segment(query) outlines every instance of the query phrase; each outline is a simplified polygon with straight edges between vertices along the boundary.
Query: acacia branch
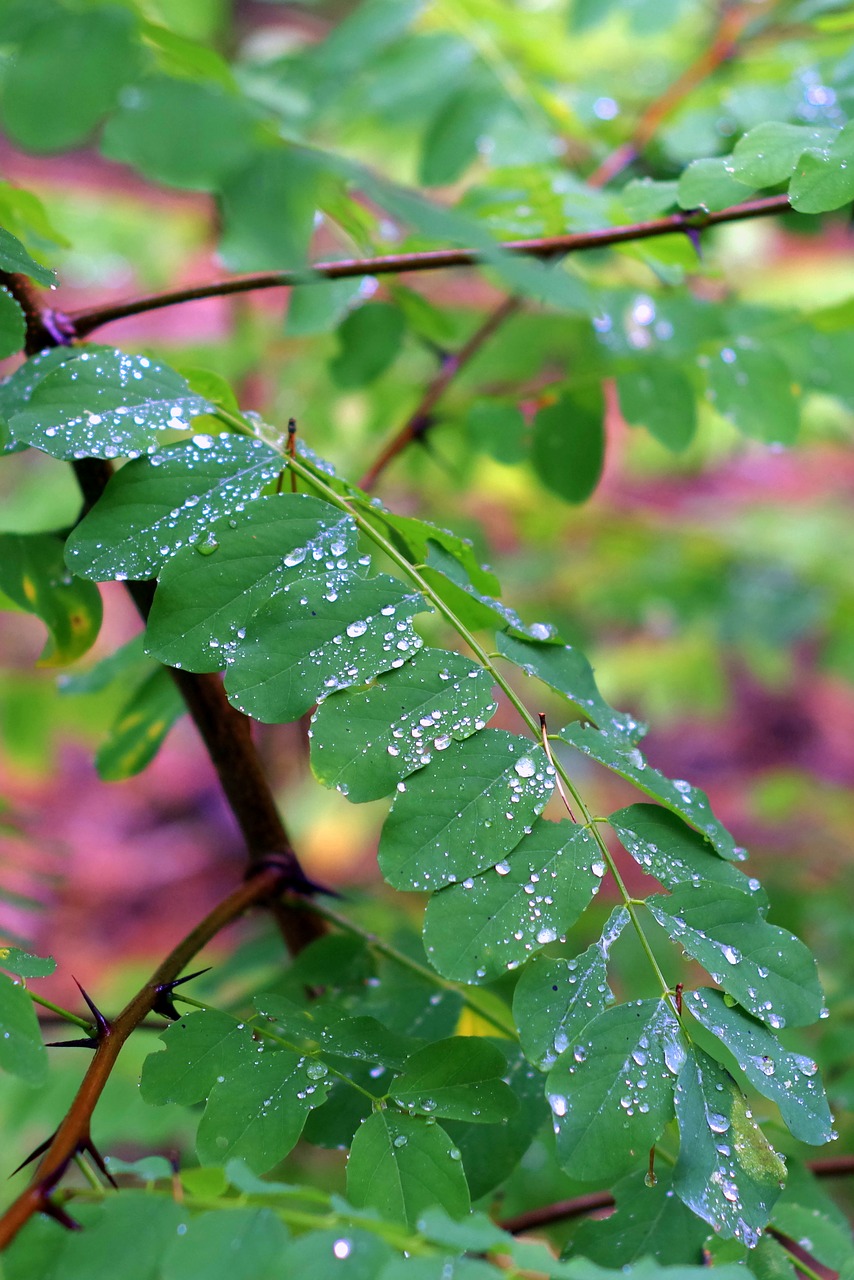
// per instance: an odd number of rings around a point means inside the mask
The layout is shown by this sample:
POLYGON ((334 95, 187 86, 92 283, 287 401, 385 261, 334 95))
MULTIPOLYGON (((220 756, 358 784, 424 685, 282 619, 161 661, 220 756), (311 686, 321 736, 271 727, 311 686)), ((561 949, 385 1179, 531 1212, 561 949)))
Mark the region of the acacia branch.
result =
POLYGON ((90 1124, 95 1107, 126 1040, 154 1008, 164 989, 168 990, 195 955, 223 929, 251 907, 264 902, 286 889, 286 876, 279 868, 269 867, 254 874, 225 898, 188 934, 177 945, 115 1019, 106 1024, 106 1032, 100 1036, 94 1056, 75 1097, 48 1147, 31 1183, 0 1219, 0 1251, 8 1245, 33 1214, 54 1211, 49 1196, 78 1151, 91 1149, 90 1124))

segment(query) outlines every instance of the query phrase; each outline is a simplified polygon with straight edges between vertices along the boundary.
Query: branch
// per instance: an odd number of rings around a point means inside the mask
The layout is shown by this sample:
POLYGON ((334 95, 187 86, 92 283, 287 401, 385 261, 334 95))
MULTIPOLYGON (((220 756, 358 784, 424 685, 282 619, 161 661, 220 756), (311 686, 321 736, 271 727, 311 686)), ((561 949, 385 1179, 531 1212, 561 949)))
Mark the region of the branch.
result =
POLYGON ((238 918, 249 908, 269 899, 286 888, 286 878, 278 868, 269 867, 255 874, 221 901, 173 950, 100 1037, 94 1057, 75 1097, 54 1136, 30 1185, 13 1203, 0 1220, 0 1250, 6 1247, 30 1218, 38 1212, 53 1212, 50 1194, 78 1151, 91 1149, 90 1120, 124 1043, 152 1010, 164 989, 168 990, 195 955, 226 926, 238 918))
MULTIPOLYGON (((182 289, 147 295, 121 303, 67 313, 49 312, 51 324, 78 339, 111 322, 158 309, 200 299, 369 275, 373 276, 491 264, 490 255, 471 248, 442 249, 318 263, 309 268, 249 274, 182 289)), ((496 249, 510 253, 537 258, 549 258, 688 231, 701 231, 711 226, 782 213, 791 208, 786 194, 752 200, 720 211, 681 211, 662 218, 579 233, 496 243, 496 249)))

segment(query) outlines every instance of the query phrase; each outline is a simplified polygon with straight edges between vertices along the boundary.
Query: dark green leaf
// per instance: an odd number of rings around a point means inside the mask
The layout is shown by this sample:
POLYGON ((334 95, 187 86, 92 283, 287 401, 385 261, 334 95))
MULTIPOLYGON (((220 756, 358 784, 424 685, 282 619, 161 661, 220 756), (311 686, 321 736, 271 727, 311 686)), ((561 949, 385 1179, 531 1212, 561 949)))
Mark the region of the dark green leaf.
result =
POLYGON ((0 270, 12 273, 25 275, 44 286, 55 285, 56 277, 54 272, 36 262, 18 238, 5 228, 0 227, 0 270))
POLYGON ((78 1232, 59 1232, 60 1240, 55 1242, 49 1271, 36 1273, 48 1280, 92 1280, 109 1275, 120 1257, 123 1280, 161 1280, 164 1255, 190 1216, 187 1210, 169 1198, 126 1188, 121 1194, 104 1197, 96 1204, 75 1203, 73 1216, 84 1229, 78 1232))
POLYGON ((813 957, 805 945, 790 933, 763 920, 748 897, 739 890, 720 884, 678 885, 669 896, 653 895, 646 903, 655 918, 691 957, 697 960, 729 994, 762 1021, 777 1029, 787 1024, 802 1025, 818 1019, 824 1002, 813 957))
POLYGON ((556 403, 538 412, 534 422, 531 457, 534 468, 540 480, 549 489, 571 503, 584 502, 594 491, 601 475, 604 459, 604 403, 600 388, 596 387, 565 391, 556 403))
POLYGON ((470 1200, 459 1152, 439 1125, 422 1118, 384 1110, 375 1112, 359 1129, 354 1138, 347 1167, 347 1195, 357 1208, 374 1208, 385 1218, 415 1226, 422 1211, 438 1203, 454 1218, 469 1212, 470 1200))
POLYGON ((652 1187, 647 1184, 647 1175, 639 1171, 628 1176, 614 1188, 616 1211, 603 1221, 585 1220, 572 1239, 572 1253, 616 1270, 646 1257, 654 1259, 660 1265, 692 1261, 699 1265, 702 1260, 702 1247, 708 1231, 701 1221, 673 1194, 671 1171, 657 1172, 657 1181, 652 1187))
POLYGON ((0 968, 7 970, 12 973, 28 978, 49 976, 56 970, 56 961, 51 957, 40 957, 21 950, 14 946, 0 947, 0 968))
POLYGON ((708 381, 707 397, 717 412, 730 421, 744 434, 768 443, 791 444, 797 436, 800 421, 799 392, 787 365, 779 356, 753 338, 740 337, 731 345, 726 345, 709 357, 704 357, 708 381))
POLYGON ((223 184, 221 196, 224 227, 220 252, 230 269, 240 271, 260 271, 293 268, 305 263, 314 223, 319 173, 317 161, 311 154, 294 147, 257 150, 248 164, 231 173, 223 184))
POLYGON ((468 436, 475 447, 482 450, 498 461, 507 465, 521 461, 526 452, 526 425, 520 408, 514 403, 491 400, 478 400, 471 405, 465 424, 468 436))
POLYGON ((767 121, 756 126, 741 138, 733 151, 732 160, 734 176, 756 188, 771 187, 788 180, 799 157, 808 149, 814 150, 829 146, 835 136, 835 130, 780 122, 767 121))
POLYGON ((797 161, 789 189, 791 203, 797 211, 807 214, 833 210, 851 201, 854 196, 854 122, 849 121, 829 145, 820 143, 818 147, 805 150, 797 161))
POLYGON ((339 352, 330 363, 330 372, 337 385, 348 390, 362 387, 378 378, 395 359, 400 349, 405 329, 405 321, 402 311, 391 303, 376 302, 362 306, 348 314, 338 329, 339 352))
POLYGON ((411 1113, 488 1124, 505 1120, 519 1108, 513 1093, 500 1077, 506 1069, 506 1060, 502 1052, 484 1038, 455 1036, 418 1049, 408 1060, 390 1090, 390 1096, 411 1113))
POLYGON ((390 1030, 373 1017, 363 1015, 355 1017, 341 1016, 339 1011, 317 1001, 307 1010, 278 995, 269 993, 255 998, 255 1004, 259 1014, 275 1023, 275 1030, 300 1052, 330 1054, 340 1057, 385 1064, 395 1068, 400 1068, 415 1044, 411 1038, 390 1030))
POLYGON ((186 430, 191 417, 207 412, 210 407, 203 398, 192 393, 185 379, 171 369, 144 356, 131 356, 110 347, 90 347, 55 367, 33 390, 27 407, 13 416, 9 425, 14 437, 58 458, 69 459, 91 456, 104 458, 133 457, 156 448, 160 430, 186 430))
POLYGON ((205 672, 223 667, 239 634, 262 603, 280 594, 286 586, 313 573, 338 573, 355 562, 356 532, 352 519, 323 502, 307 495, 278 494, 245 502, 243 510, 212 522, 203 541, 181 549, 163 568, 148 623, 147 650, 162 662, 205 672))
POLYGON ((333 694, 321 704, 312 722, 311 760, 315 776, 327 786, 334 786, 356 803, 391 794, 399 780, 429 763, 434 752, 446 749, 452 740, 466 738, 484 726, 495 710, 490 677, 484 670, 459 655, 433 649, 423 649, 399 670, 380 676, 368 687, 333 694))
POLYGON ((479 563, 470 541, 448 530, 414 517, 397 515, 366 501, 363 509, 372 519, 381 521, 396 546, 406 554, 413 564, 434 563, 437 554, 441 555, 445 571, 459 582, 472 585, 482 592, 498 592, 501 586, 494 574, 479 563))
POLYGON ((677 192, 678 202, 682 209, 718 210, 742 203, 752 194, 753 189, 750 183, 739 181, 731 158, 717 157, 710 159, 700 159, 692 161, 680 176, 677 192))
POLYGON ((205 1099, 217 1081, 255 1062, 254 1052, 257 1047, 252 1041, 250 1028, 228 1015, 215 1010, 195 1012, 170 1025, 160 1038, 166 1044, 166 1050, 152 1053, 145 1059, 140 1082, 141 1095, 146 1102, 155 1105, 171 1102, 187 1105, 205 1099))
POLYGON ((110 578, 146 579, 155 576, 166 559, 182 547, 198 543, 208 525, 217 518, 241 511, 247 501, 258 496, 265 483, 280 473, 283 458, 260 440, 225 433, 214 436, 202 436, 163 448, 146 458, 131 461, 112 476, 101 498, 70 535, 66 547, 66 560, 75 573, 101 581, 110 578))
POLYGON ((575 1046, 567 1049, 558 1059, 547 1080, 547 1096, 553 1113, 559 1162, 578 1180, 610 1180, 642 1163, 673 1114, 673 1093, 675 1078, 685 1055, 681 1032, 667 1000, 642 1000, 609 1008, 584 1027, 575 1046))
POLYGON ((471 738, 451 744, 429 768, 415 774, 398 790, 380 839, 379 860, 384 876, 395 888, 432 890, 468 877, 498 863, 518 843, 535 816, 543 810, 553 787, 553 772, 541 747, 526 739, 502 731, 484 730, 471 738))
POLYGON ((583 912, 600 885, 605 869, 599 849, 589 832, 568 821, 557 823, 538 820, 507 857, 493 868, 448 887, 431 897, 425 917, 424 936, 426 950, 435 968, 446 977, 471 983, 491 980, 524 962, 530 954, 563 936, 583 912))
POLYGON ((47 1076, 48 1063, 39 1026, 32 1001, 21 984, 0 973, 0 1068, 22 1078, 28 1083, 35 1086, 42 1084, 47 1076))
POLYGON ((168 672, 158 666, 133 693, 124 705, 96 754, 96 767, 100 778, 110 781, 125 779, 142 771, 155 756, 171 727, 186 710, 186 706, 178 689, 168 672))
POLYGON ((816 1063, 810 1058, 785 1051, 775 1034, 736 1005, 729 1004, 720 991, 704 988, 686 994, 684 1000, 694 1017, 730 1050, 743 1073, 759 1093, 777 1103, 783 1119, 795 1137, 801 1141, 818 1145, 830 1141, 833 1135, 832 1121, 816 1063))
POLYGON ((21 307, 4 285, 0 290, 0 360, 20 350, 24 345, 26 334, 26 320, 21 307))
POLYGON ((695 393, 691 383, 678 365, 659 357, 650 357, 638 368, 621 375, 616 379, 621 412, 626 421, 633 426, 643 426, 667 448, 674 452, 680 452, 690 444, 696 431, 697 422, 695 393))
POLYGON ((270 1208, 231 1207, 218 1212, 214 1210, 196 1215, 184 1215, 188 1220, 183 1231, 177 1233, 163 1261, 162 1280, 271 1280, 281 1273, 289 1233, 270 1208))
POLYGON ((424 186, 442 186, 456 181, 478 154, 478 142, 487 132, 502 103, 502 96, 490 76, 473 76, 470 82, 465 84, 443 103, 429 125, 423 141, 419 177, 424 186))
POLYGON ((102 618, 101 596, 95 586, 69 574, 64 564, 62 539, 49 534, 0 534, 0 589, 20 608, 39 617, 48 629, 48 638, 38 662, 39 666, 60 666, 74 661, 88 650, 97 638, 102 618))
POLYGON ((746 1101, 731 1075, 700 1050, 694 1047, 685 1059, 676 1086, 675 1105, 680 1134, 680 1153, 673 1177, 673 1187, 679 1197, 724 1238, 735 1237, 749 1246, 756 1245, 759 1230, 766 1225, 785 1178, 785 1166, 750 1117, 746 1101))

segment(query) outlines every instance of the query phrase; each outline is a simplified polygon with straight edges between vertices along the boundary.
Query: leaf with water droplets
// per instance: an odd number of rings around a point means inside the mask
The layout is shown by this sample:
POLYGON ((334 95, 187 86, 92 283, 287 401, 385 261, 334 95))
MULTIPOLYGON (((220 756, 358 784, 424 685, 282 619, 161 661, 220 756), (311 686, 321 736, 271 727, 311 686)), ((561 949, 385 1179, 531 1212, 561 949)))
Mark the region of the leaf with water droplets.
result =
MULTIPOLYGON (((186 1220, 177 1231, 173 1228, 172 1238, 163 1258, 145 1280, 170 1280, 259 1280, 285 1274, 302 1274, 284 1270, 282 1261, 289 1237, 287 1230, 271 1207, 240 1206, 224 1201, 222 1210, 180 1215, 186 1220)), ((117 1251, 126 1257, 127 1241, 134 1227, 128 1222, 128 1232, 117 1251)))
POLYGON ((820 1017, 823 999, 814 958, 806 946, 792 934, 763 920, 748 897, 738 890, 721 884, 678 885, 669 896, 655 895, 647 899, 646 906, 674 941, 678 941, 687 954, 703 965, 717 983, 757 1018, 777 1029, 785 1025, 805 1025, 820 1017))
POLYGON ((546 1092, 553 1114, 559 1163, 576 1179, 608 1181, 646 1160, 648 1152, 672 1117, 675 1076, 681 1066, 685 1051, 680 1029, 668 1001, 648 999, 624 1004, 606 1010, 586 1025, 575 1043, 560 1056, 547 1079, 546 1092))
POLYGON ((314 774, 325 786, 335 786, 357 804, 390 794, 401 779, 430 762, 434 753, 446 750, 453 740, 465 738, 482 728, 496 710, 489 673, 460 655, 425 647, 399 670, 378 676, 369 686, 333 694, 320 705, 312 721, 311 761, 314 774))
POLYGON ((56 282, 56 276, 54 271, 41 265, 34 260, 20 240, 5 228, 0 227, 0 270, 15 274, 22 274, 44 286, 53 286, 56 282))
POLYGON ((212 522, 202 542, 180 550, 164 565, 148 621, 147 650, 162 662, 196 671, 212 671, 226 666, 228 650, 255 611, 291 583, 319 574, 342 572, 354 564, 357 535, 352 519, 320 500, 306 495, 280 494, 248 501, 242 511, 212 522))
POLYGON ((649 766, 638 748, 630 748, 591 727, 582 725, 569 725, 561 731, 561 738, 604 766, 630 781, 641 791, 657 800, 667 808, 676 813, 708 839, 721 857, 730 860, 742 857, 744 852, 736 846, 732 836, 714 816, 705 793, 684 780, 671 780, 649 766))
POLYGON ((412 1054, 391 1087, 390 1094, 394 1101, 412 1114, 431 1115, 439 1118, 487 1124, 506 1120, 518 1110, 518 1104, 512 1091, 501 1078, 507 1067, 505 1055, 485 1038, 454 1036, 423 1047, 412 1054))
POLYGON ((66 561, 76 574, 99 581, 115 578, 141 580, 155 576, 165 561, 179 549, 197 543, 213 520, 242 511, 248 500, 258 497, 264 484, 280 473, 283 458, 262 441, 224 432, 215 436, 205 435, 157 450, 155 454, 129 462, 111 477, 102 496, 72 532, 66 545, 66 561))
POLYGON ((785 1050, 774 1033, 739 1007, 728 1003, 721 992, 710 988, 703 988, 686 994, 683 1001, 694 1017, 731 1051, 740 1069, 758 1092, 778 1105, 782 1118, 794 1136, 801 1141, 817 1145, 830 1141, 833 1135, 832 1120, 816 1063, 810 1058, 785 1050))
POLYGON ((444 976, 466 982, 490 981, 525 961, 532 953, 561 937, 574 924, 598 889, 606 869, 598 847, 589 832, 568 821, 556 823, 538 820, 511 852, 493 868, 445 888, 430 898, 424 921, 425 948, 433 966, 444 976))
POLYGON ((774 121, 765 121, 751 129, 740 140, 734 149, 731 160, 736 178, 759 189, 776 185, 789 179, 799 157, 810 148, 820 149, 829 145, 836 135, 836 130, 774 121))
POLYGON ((469 739, 454 743, 432 762, 431 768, 415 773, 396 796, 381 835, 378 858, 383 875, 396 889, 433 890, 466 878, 495 865, 514 848, 546 804, 554 784, 553 772, 541 747, 526 739, 503 731, 484 730, 469 739))
POLYGON ((424 643, 412 628, 412 615, 429 609, 422 596, 407 591, 399 581, 384 574, 365 579, 352 572, 338 572, 325 578, 303 578, 260 608, 247 624, 245 638, 239 638, 229 652, 225 688, 231 702, 243 712, 267 723, 286 723, 297 719, 329 693, 369 680, 380 673, 402 666, 424 643))
MULTIPOLYGON (((308 1280, 379 1280, 387 1276, 387 1269, 409 1260, 392 1250, 391 1246, 375 1231, 353 1226, 351 1222, 342 1221, 337 1227, 320 1230, 308 1230, 294 1238, 276 1260, 276 1267, 263 1274, 263 1280, 281 1280, 284 1276, 308 1280)), ((423 1280, 423 1277, 411 1276, 406 1271, 402 1280, 423 1280)), ((246 1280, 262 1280, 254 1271, 246 1280)), ((200 1276, 197 1280, 208 1280, 208 1276, 200 1276)))
POLYGON ((0 442, 3 442, 0 454, 19 451, 28 447, 26 441, 17 439, 9 424, 12 418, 28 406, 34 390, 47 376, 64 363, 74 358, 79 353, 75 348, 55 347, 41 352, 27 360, 7 378, 0 382, 0 442))
POLYGON ((731 159, 723 157, 693 160, 680 175, 677 191, 678 203, 682 209, 718 210, 742 203, 753 193, 753 187, 748 183, 742 182, 737 175, 731 159))
POLYGON ((347 1166, 347 1197, 356 1208, 375 1208, 382 1217, 414 1227, 421 1212, 438 1204, 454 1218, 461 1217, 470 1210, 470 1199, 459 1153, 442 1127, 421 1117, 384 1110, 372 1114, 355 1133, 347 1166))
POLYGON ((524 968, 514 992, 513 1012, 523 1050, 530 1061, 543 1071, 551 1068, 558 1057, 577 1041, 584 1027, 602 1012, 615 999, 607 984, 607 958, 611 946, 629 920, 628 911, 622 906, 614 910, 600 938, 577 957, 571 959, 536 956, 524 968))
POLYGON ((0 359, 3 359, 21 350, 24 345, 26 336, 26 319, 22 308, 5 286, 0 286, 0 359))
MULTIPOLYGON (((266 993, 255 998, 255 1006, 260 1016, 272 1023, 277 1034, 289 1042, 288 1047, 307 1054, 331 1054, 337 1057, 382 1064, 399 1069, 418 1042, 411 1037, 390 1030, 373 1016, 346 1017, 341 1015, 340 1007, 315 1000, 307 1009, 275 993, 266 993)), ((322 1078, 327 1072, 318 1070, 317 1078, 322 1078)))
POLYGON ((149 1054, 144 1062, 140 1082, 140 1093, 145 1102, 156 1106, 171 1102, 188 1105, 205 1099, 220 1075, 232 1074, 253 1061, 254 1046, 251 1027, 222 1012, 211 1009, 193 1013, 170 1025, 159 1037, 167 1048, 149 1054))
POLYGON ((156 448, 161 430, 188 430, 190 418, 210 411, 208 400, 191 392, 186 380, 170 368, 141 355, 129 355, 114 348, 93 346, 77 352, 53 369, 32 391, 28 407, 14 414, 9 424, 13 437, 60 459, 133 457, 156 448))
POLYGON ((784 1164, 749 1115, 747 1101, 730 1074, 700 1049, 692 1046, 679 1074, 675 1095, 675 1106, 680 1135, 680 1153, 673 1177, 673 1187, 680 1199, 725 1238, 735 1237, 750 1247, 757 1243, 759 1230, 766 1225, 787 1173, 784 1164))
POLYGON ((849 121, 834 137, 831 144, 804 150, 797 161, 789 189, 790 200, 794 208, 802 213, 820 213, 838 208, 854 199, 854 121, 849 121))
POLYGON ((21 983, 12 980, 8 975, 0 973, 0 1069, 15 1074, 33 1086, 40 1086, 47 1077, 48 1067, 47 1057, 33 1002, 21 983))
MULTIPOLYGON (((621 1269, 644 1257, 652 1258, 661 1267, 702 1257, 702 1246, 708 1232, 703 1223, 672 1193, 672 1171, 658 1167, 654 1186, 648 1185, 648 1174, 639 1170, 620 1181, 614 1188, 615 1212, 603 1220, 585 1219, 573 1237, 573 1253, 605 1267, 621 1269)), ((662 1277, 668 1277, 670 1270, 661 1270, 662 1277)))
POLYGON ((62 539, 51 534, 0 534, 0 590, 19 608, 40 618, 48 630, 48 637, 38 662, 39 666, 61 666, 75 661, 91 647, 98 635, 102 617, 102 602, 97 587, 69 573, 64 564, 62 539))
POLYGON ((480 592, 499 592, 500 585, 495 575, 479 563, 470 540, 419 518, 397 514, 375 505, 376 499, 359 503, 373 523, 381 523, 392 542, 415 564, 429 563, 432 554, 438 550, 448 559, 455 563, 459 577, 480 592))
POLYGON ((784 360, 775 352, 753 338, 740 337, 717 349, 704 359, 708 381, 707 398, 717 412, 730 421, 747 436, 767 443, 792 444, 797 437, 800 419, 800 387, 784 360))
POLYGON ((0 968, 26 978, 50 976, 56 969, 56 961, 51 957, 41 957, 24 951, 14 946, 2 946, 0 950, 0 968))
POLYGON ((105 780, 122 780, 141 772, 155 756, 170 729, 180 716, 186 712, 186 705, 170 674, 163 667, 157 667, 134 691, 123 706, 96 755, 96 766, 99 777, 105 780))
POLYGON ((596 684, 592 667, 584 654, 576 647, 558 642, 551 643, 524 638, 500 631, 496 636, 496 646, 501 655, 530 675, 539 679, 562 694, 604 733, 626 740, 633 745, 645 734, 645 726, 626 713, 618 712, 605 701, 596 684))
POLYGON ((727 885, 749 896, 752 906, 763 913, 767 908, 767 897, 756 879, 748 877, 732 864, 718 857, 701 834, 689 826, 676 814, 657 805, 635 804, 611 814, 608 820, 624 847, 643 870, 669 888, 682 884, 714 883, 727 885))

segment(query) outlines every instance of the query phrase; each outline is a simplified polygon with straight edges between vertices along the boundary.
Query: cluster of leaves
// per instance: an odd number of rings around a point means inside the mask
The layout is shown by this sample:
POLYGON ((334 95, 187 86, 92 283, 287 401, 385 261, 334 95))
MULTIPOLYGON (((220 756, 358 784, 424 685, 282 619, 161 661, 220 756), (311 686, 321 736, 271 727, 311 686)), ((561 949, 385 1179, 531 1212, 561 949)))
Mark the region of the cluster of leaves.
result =
MULTIPOLYGON (((49 1220, 30 1223, 8 1253, 8 1276, 96 1277, 146 1225, 134 1263, 140 1276, 211 1275, 224 1258, 254 1277, 281 1271, 413 1277, 495 1275, 489 1257, 509 1258, 513 1268, 581 1280, 614 1266, 631 1275, 690 1274, 709 1248, 723 1276, 786 1273, 789 1255, 765 1227, 799 1240, 808 1219, 822 1261, 850 1268, 852 1251, 836 1213, 793 1158, 794 1179, 752 1115, 749 1092, 771 1103, 796 1142, 821 1145, 834 1135, 816 1063, 789 1049, 778 1033, 814 1023, 824 1011, 815 963, 804 943, 766 919, 769 902, 701 790, 656 771, 640 749, 645 727, 603 699, 586 656, 543 623, 523 624, 461 536, 382 506, 303 446, 291 457, 279 431, 240 410, 225 383, 108 346, 56 346, 28 359, 0 387, 3 452, 32 448, 69 463, 122 460, 101 497, 70 534, 3 535, 0 586, 11 604, 38 614, 50 631, 43 662, 68 663, 87 651, 100 627, 99 581, 157 581, 143 644, 112 655, 90 680, 136 682, 98 762, 105 777, 124 778, 149 762, 183 707, 164 668, 221 673, 230 703, 258 721, 288 724, 312 710, 311 764, 317 780, 359 802, 393 797, 378 845, 381 873, 396 891, 428 893, 422 947, 363 936, 347 920, 235 1013, 210 1004, 174 1022, 144 1066, 140 1091, 149 1104, 203 1105, 195 1146, 201 1165, 174 1178, 157 1162, 117 1170, 148 1189, 70 1193, 85 1234, 64 1237, 49 1220), (470 1209, 510 1179, 543 1126, 553 1130, 557 1165, 575 1182, 616 1188, 617 1213, 580 1231, 563 1262, 470 1209), (631 898, 611 848, 571 782, 571 762, 587 756, 647 797, 607 818, 622 849, 662 890, 631 898), (303 1137, 321 1147, 348 1148, 346 1198, 265 1180, 303 1137), (610 871, 621 902, 581 955, 567 955, 566 939, 610 871), (622 1003, 609 990, 609 956, 625 932, 636 934, 648 974, 622 1003), (524 674, 550 688, 561 710, 547 731, 515 691, 524 674), (519 715, 521 733, 492 728, 496 686, 519 715), (680 968, 677 947, 715 983, 685 991, 697 970, 680 968), (457 1035, 464 1006, 488 1035, 457 1035), (645 1173, 653 1146, 673 1169, 645 1173), (448 627, 473 657, 442 647, 448 627)), ((217 195, 225 261, 236 268, 303 267, 318 207, 341 239, 380 250, 388 231, 364 212, 363 194, 412 234, 408 243, 471 244, 501 283, 556 311, 573 370, 537 393, 527 450, 543 484, 573 502, 595 488, 604 456, 602 378, 614 374, 623 415, 676 451, 689 444, 702 401, 763 442, 792 443, 806 392, 851 398, 844 338, 850 307, 806 315, 705 303, 675 288, 696 251, 682 230, 642 256, 664 287, 609 284, 608 269, 549 268, 505 254, 495 236, 614 226, 682 210, 714 210, 786 186, 797 210, 824 213, 851 198, 843 119, 796 119, 749 127, 729 158, 704 160, 605 192, 570 179, 554 157, 554 70, 542 73, 537 119, 521 109, 503 61, 498 76, 471 37, 436 28, 422 5, 370 0, 318 47, 236 74, 213 53, 124 6, 10 5, 0 115, 13 141, 46 152, 80 144, 102 123, 100 150, 156 180, 217 195), (322 147, 367 81, 372 111, 431 101, 417 160, 427 186, 464 178, 485 132, 503 159, 449 211, 322 147), (512 220, 508 169, 535 209, 512 220), (518 157, 544 153, 537 182, 518 157)), ((385 301, 364 301, 359 281, 299 285, 287 321, 294 336, 338 328, 330 375, 340 388, 357 389, 381 377, 409 336, 445 339, 447 317, 421 295, 394 285, 385 301)), ((0 1065, 38 1082, 46 1056, 25 983, 50 966, 10 949, 0 987, 0 1065)), ((0 269, 48 284, 39 227, 23 192, 3 191, 0 269)), ((464 379, 456 412, 476 443, 525 439, 519 389, 474 400, 464 379)), ((9 290, 0 309, 4 355, 23 348, 25 315, 9 290)), ((579 3, 571 19, 580 34, 609 14, 579 3)), ((651 5, 635 5, 633 23, 657 25, 651 5)), ((514 51, 499 4, 488 15, 514 51)), ((832 54, 830 76, 845 79, 844 60, 832 54)))

